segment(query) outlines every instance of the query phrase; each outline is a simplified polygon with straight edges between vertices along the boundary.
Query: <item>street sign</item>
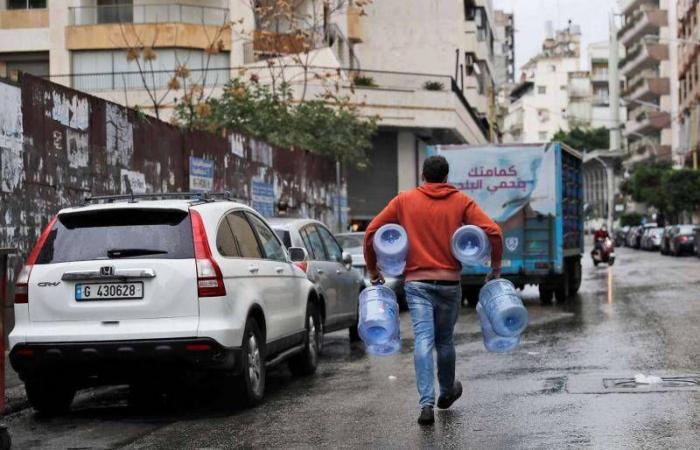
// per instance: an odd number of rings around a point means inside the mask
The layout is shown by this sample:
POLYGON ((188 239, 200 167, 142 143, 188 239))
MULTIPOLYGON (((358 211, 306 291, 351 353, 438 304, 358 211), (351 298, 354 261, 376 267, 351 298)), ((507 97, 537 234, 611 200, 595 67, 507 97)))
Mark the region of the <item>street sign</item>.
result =
POLYGON ((262 215, 265 217, 274 217, 274 187, 271 183, 267 183, 261 179, 253 179, 251 182, 251 193, 252 207, 262 215))
POLYGON ((214 161, 203 159, 191 156, 189 159, 189 183, 190 191, 195 192, 205 192, 213 190, 214 170, 214 161))

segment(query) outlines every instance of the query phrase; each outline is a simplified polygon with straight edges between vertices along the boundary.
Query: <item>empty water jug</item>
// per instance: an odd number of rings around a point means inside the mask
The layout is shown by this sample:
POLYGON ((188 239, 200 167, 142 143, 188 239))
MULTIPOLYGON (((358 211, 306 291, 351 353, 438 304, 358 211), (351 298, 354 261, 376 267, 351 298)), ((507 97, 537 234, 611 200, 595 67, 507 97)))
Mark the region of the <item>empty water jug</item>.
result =
POLYGON ((477 304, 476 310, 479 319, 485 347, 489 352, 503 353, 511 351, 516 348, 520 341, 520 336, 508 337, 504 337, 497 335, 493 329, 480 304, 477 304))
POLYGON ((479 302, 495 333, 500 336, 507 337, 517 336, 523 332, 527 325, 528 321, 528 314, 514 286, 510 281, 503 279, 496 279, 490 281, 484 285, 479 294, 479 302))
POLYGON ((408 250, 408 237, 404 228, 396 224, 388 224, 383 226, 374 234, 373 245, 377 258, 377 264, 380 270, 384 275, 393 276, 399 276, 404 272, 408 250))
POLYGON ((365 288, 360 294, 359 303, 359 313, 358 332, 366 347, 368 353, 383 356, 393 354, 399 351, 400 347, 399 320, 399 307, 394 294, 392 290, 382 285, 376 285, 365 288))
POLYGON ((468 265, 482 265, 486 263, 490 257, 490 244, 487 234, 480 228, 473 225, 466 225, 458 229, 453 235, 451 242, 451 247, 454 257, 463 264, 468 265))

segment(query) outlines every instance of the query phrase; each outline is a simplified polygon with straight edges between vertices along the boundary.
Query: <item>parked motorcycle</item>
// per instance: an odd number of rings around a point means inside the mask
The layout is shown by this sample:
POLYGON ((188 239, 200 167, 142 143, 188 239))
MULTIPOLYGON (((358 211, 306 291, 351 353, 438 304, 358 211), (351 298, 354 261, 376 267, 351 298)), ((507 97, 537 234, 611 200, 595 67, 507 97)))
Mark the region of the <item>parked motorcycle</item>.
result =
POLYGON ((614 245, 613 241, 609 238, 598 238, 595 242, 595 246, 591 254, 594 265, 597 266, 601 263, 606 263, 610 266, 614 265, 615 258, 614 245))

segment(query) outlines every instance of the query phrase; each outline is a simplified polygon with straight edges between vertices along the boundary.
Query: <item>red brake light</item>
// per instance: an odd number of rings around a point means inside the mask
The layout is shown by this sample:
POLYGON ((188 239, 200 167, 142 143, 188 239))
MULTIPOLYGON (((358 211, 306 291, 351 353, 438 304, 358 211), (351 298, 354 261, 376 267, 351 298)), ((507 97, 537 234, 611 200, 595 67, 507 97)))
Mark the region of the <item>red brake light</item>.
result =
POLYGON ((204 225, 201 216, 197 211, 191 210, 190 215, 192 227, 195 256, 196 262, 198 294, 199 297, 218 297, 226 295, 222 273, 218 265, 214 260, 209 245, 204 225))
POLYGON ((14 293, 15 291, 14 302, 16 304, 21 304, 28 303, 28 288, 29 280, 33 266, 38 258, 39 254, 56 222, 57 219, 55 215, 46 227, 45 227, 35 245, 28 257, 25 265, 19 273, 16 279, 14 293))
POLYGON ((681 236, 678 238, 680 242, 684 242, 688 241, 688 237, 686 236, 681 236))
POLYGON ((308 268, 308 262, 306 261, 301 261, 299 262, 294 262, 294 264, 306 273, 308 268))

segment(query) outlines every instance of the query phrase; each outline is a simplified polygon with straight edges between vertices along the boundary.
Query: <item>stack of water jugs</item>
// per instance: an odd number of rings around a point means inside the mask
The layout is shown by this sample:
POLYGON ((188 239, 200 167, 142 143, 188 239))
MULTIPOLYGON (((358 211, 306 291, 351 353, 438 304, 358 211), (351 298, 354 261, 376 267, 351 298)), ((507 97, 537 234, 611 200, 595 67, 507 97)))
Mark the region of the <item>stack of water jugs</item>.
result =
MULTIPOLYGON (((519 343, 521 334, 527 325, 528 315, 512 284, 505 279, 490 280, 481 290, 477 310, 486 349, 493 352, 506 352, 515 348, 519 343)), ((367 348, 368 353, 381 356, 395 354, 400 350, 399 309, 395 295, 392 290, 382 285, 376 285, 365 288, 360 295, 358 331, 367 348)), ((408 250, 408 239, 405 229, 398 225, 390 224, 382 227, 375 234, 373 244, 379 268, 385 276, 399 276, 404 272, 408 250)), ((484 231, 476 226, 468 225, 457 230, 452 239, 452 253, 463 265, 484 265, 490 256, 490 247, 488 239, 484 231)))

